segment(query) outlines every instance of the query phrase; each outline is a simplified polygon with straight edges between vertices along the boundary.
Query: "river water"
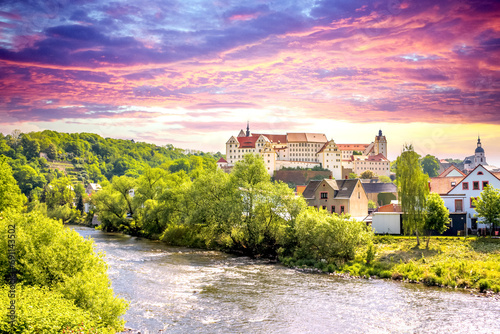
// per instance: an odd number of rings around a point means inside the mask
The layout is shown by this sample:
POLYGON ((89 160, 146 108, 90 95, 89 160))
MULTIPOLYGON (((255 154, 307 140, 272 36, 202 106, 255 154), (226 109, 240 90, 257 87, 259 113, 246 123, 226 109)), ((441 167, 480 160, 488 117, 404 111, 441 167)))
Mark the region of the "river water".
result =
POLYGON ((105 252, 113 288, 116 294, 130 302, 130 307, 125 317, 127 327, 143 333, 268 333, 500 333, 500 300, 493 298, 478 297, 467 293, 384 280, 344 279, 329 275, 304 273, 278 265, 243 257, 237 257, 219 252, 167 246, 160 242, 117 234, 105 233, 84 227, 74 226, 75 230, 84 237, 91 237, 95 243, 96 250, 105 252))

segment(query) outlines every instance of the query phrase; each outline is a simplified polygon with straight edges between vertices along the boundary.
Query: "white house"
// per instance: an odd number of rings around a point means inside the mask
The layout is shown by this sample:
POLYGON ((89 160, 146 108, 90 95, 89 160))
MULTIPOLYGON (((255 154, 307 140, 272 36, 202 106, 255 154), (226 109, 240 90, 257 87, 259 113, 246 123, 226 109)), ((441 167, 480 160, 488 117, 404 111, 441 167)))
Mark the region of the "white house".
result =
POLYGON ((487 170, 484 166, 479 165, 466 176, 454 187, 446 194, 442 195, 446 208, 447 207, 451 214, 465 214, 468 228, 474 229, 487 227, 487 225, 479 223, 482 218, 480 218, 478 223, 478 218, 473 216, 476 214, 475 208, 473 203, 473 199, 479 197, 487 184, 496 188, 500 188, 500 179, 492 173, 487 170))

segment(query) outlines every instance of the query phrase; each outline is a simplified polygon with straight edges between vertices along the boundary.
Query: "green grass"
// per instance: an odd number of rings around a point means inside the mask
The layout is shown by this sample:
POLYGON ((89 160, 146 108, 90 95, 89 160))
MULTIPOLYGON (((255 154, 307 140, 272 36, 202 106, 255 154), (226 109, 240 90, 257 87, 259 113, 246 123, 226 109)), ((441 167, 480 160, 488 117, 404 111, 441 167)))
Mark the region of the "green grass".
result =
POLYGON ((416 239, 412 237, 376 236, 374 240, 376 254, 370 264, 366 264, 366 250, 359 250, 354 261, 342 264, 325 264, 321 266, 290 258, 282 259, 283 264, 291 266, 313 266, 326 272, 331 272, 334 268, 336 272, 347 273, 353 276, 368 277, 390 278, 394 280, 402 280, 434 286, 475 289, 482 292, 487 291, 500 292, 500 239, 480 238, 473 237, 467 239, 456 237, 432 237, 428 249, 424 248, 426 243, 421 240, 420 246, 416 246, 416 239))

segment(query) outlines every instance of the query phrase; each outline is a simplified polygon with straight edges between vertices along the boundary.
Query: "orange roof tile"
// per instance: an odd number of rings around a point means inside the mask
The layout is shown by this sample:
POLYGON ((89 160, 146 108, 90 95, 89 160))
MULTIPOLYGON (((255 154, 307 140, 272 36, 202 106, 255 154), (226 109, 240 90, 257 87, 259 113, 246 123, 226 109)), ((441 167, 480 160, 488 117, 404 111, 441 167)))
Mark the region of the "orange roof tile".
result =
POLYGON ((430 181, 429 182, 430 192, 435 193, 442 194, 446 194, 463 180, 464 177, 433 177, 428 180, 430 181))

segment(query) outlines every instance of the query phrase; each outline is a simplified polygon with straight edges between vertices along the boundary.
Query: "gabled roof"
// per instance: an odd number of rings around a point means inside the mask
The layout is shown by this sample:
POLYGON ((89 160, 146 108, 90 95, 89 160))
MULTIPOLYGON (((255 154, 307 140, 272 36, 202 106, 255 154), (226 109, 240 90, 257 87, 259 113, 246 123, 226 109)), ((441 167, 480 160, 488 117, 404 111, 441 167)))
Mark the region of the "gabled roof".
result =
POLYGON ((255 148, 255 144, 259 137, 260 136, 254 135, 252 135, 248 137, 237 137, 237 139, 240 145, 239 144, 239 148, 255 148))
POLYGON ((365 160, 368 161, 390 161, 382 154, 380 153, 376 155, 371 155, 365 160))
POLYGON ((306 142, 323 143, 328 141, 325 135, 324 134, 316 133, 287 133, 287 141, 290 142, 306 142))
POLYGON ((462 176, 458 177, 433 177, 429 179, 429 182, 430 192, 436 193, 441 195, 442 194, 446 194, 459 183, 464 177, 465 176, 462 176), (451 185, 454 183, 456 185, 451 185))
POLYGON ((216 162, 219 163, 227 163, 227 161, 222 157, 216 162))
POLYGON ((272 134, 253 134, 257 136, 258 136, 262 135, 268 139, 273 143, 286 143, 287 141, 287 137, 286 135, 272 134))
POLYGON ((329 140, 331 141, 326 142, 317 153, 321 153, 322 152, 328 147, 331 145, 333 146, 337 146, 338 149, 338 147, 333 140, 329 140))
POLYGON ((343 180, 338 180, 337 182, 339 189, 338 193, 336 193, 335 198, 343 198, 348 199, 351 197, 354 190, 359 181, 358 179, 345 179, 343 180))
POLYGON ((319 185, 322 181, 320 180, 311 180, 306 187, 302 194, 305 199, 314 199, 315 192, 319 185))
POLYGON ((473 176, 475 171, 479 168, 490 174, 498 180, 500 181, 500 179, 498 176, 491 172, 486 169, 483 165, 480 164, 474 168, 468 175, 463 178, 462 179, 457 185, 450 190, 449 190, 447 194, 448 194, 455 189, 461 189, 456 187, 459 187, 463 182, 464 181, 468 179, 468 178, 473 176))
POLYGON ((398 192, 397 187, 395 184, 391 183, 384 183, 380 182, 372 183, 363 183, 362 181, 362 185, 366 193, 396 193, 398 192))
POLYGON ((466 174, 464 173, 455 166, 453 165, 450 166, 437 177, 447 177, 451 172, 455 171, 455 173, 453 173, 451 174, 456 174, 456 172, 457 172, 461 174, 462 176, 466 176, 466 174))

